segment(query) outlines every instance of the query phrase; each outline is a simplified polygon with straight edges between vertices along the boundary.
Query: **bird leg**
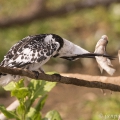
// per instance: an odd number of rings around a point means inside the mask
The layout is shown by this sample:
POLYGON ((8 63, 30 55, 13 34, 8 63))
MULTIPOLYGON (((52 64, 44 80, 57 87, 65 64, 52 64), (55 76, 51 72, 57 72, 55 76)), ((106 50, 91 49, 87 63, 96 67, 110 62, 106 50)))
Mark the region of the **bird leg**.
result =
POLYGON ((35 79, 38 79, 39 75, 39 72, 37 71, 31 71, 34 72, 35 76, 35 79))
POLYGON ((38 71, 45 74, 44 70, 41 68, 37 69, 40 70, 38 71))
POLYGON ((38 70, 33 70, 32 72, 36 73, 35 74, 35 78, 38 79, 40 73, 41 73, 45 74, 44 70, 42 68, 38 68, 38 70))

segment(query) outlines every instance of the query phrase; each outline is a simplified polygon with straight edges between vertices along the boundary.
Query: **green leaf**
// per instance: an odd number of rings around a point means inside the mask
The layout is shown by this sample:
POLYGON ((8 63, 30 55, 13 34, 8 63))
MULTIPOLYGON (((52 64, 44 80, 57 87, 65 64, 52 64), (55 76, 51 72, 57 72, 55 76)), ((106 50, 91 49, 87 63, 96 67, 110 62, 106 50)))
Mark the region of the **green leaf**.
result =
POLYGON ((35 108, 37 112, 38 111, 41 111, 44 105, 48 95, 46 95, 42 97, 38 102, 35 108))
POLYGON ((3 114, 8 118, 16 118, 16 120, 20 120, 16 115, 14 112, 6 110, 4 106, 0 106, 0 109, 3 114))
POLYGON ((31 81, 28 87, 29 87, 29 88, 32 93, 31 98, 35 100, 35 99, 44 95, 46 95, 46 93, 50 91, 56 84, 56 82, 49 82, 42 80, 31 80, 31 81))
POLYGON ((43 120, 62 120, 61 116, 60 115, 56 110, 53 110, 48 112, 43 120))
POLYGON ((11 93, 11 95, 17 97, 18 99, 23 98, 25 98, 29 93, 29 92, 28 88, 24 87, 16 89, 14 89, 11 93))
POLYGON ((47 72, 46 74, 52 75, 53 74, 60 74, 56 72, 47 72))
POLYGON ((24 87, 24 79, 19 80, 16 84, 16 88, 19 88, 24 87))
POLYGON ((20 105, 16 108, 16 112, 20 119, 22 119, 24 117, 25 113, 25 106, 24 105, 20 105))
POLYGON ((31 106, 29 113, 28 112, 26 120, 41 120, 41 115, 39 111, 36 111, 36 109, 32 107, 31 106))
POLYGON ((44 91, 50 92, 49 91, 56 85, 56 82, 47 82, 46 80, 46 83, 44 87, 44 91))
POLYGON ((11 82, 5 86, 4 87, 5 90, 7 91, 11 91, 15 89, 16 87, 15 82, 11 82))
POLYGON ((36 98, 41 97, 47 94, 56 84, 56 82, 49 82, 42 80, 33 80, 33 78, 30 82, 30 84, 28 86, 30 92, 31 90, 30 95, 28 99, 25 104, 26 104, 28 110, 29 110, 31 105, 32 105, 36 98))
POLYGON ((11 91, 17 88, 19 88, 24 87, 24 83, 23 80, 24 79, 20 80, 17 82, 11 82, 5 86, 4 87, 5 90, 7 91, 11 91))

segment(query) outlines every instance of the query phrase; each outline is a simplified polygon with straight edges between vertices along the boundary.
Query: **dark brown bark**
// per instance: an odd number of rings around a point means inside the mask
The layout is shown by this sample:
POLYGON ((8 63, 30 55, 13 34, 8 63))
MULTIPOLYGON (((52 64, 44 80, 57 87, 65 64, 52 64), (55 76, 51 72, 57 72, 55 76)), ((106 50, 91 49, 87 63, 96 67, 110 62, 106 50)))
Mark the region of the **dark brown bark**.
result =
POLYGON ((93 88, 108 89, 114 91, 120 91, 120 77, 108 77, 102 76, 104 77, 98 76, 91 76, 87 75, 73 74, 60 74, 62 75, 56 74, 50 75, 41 73, 41 75, 40 73, 37 79, 36 78, 36 74, 33 72, 27 70, 19 69, 16 68, 16 69, 9 68, 3 67, 0 66, 0 72, 5 73, 16 75, 25 76, 33 79, 40 80, 44 80, 52 82, 57 82, 66 84, 70 84, 80 86, 93 88), (66 77, 67 76, 69 77, 66 77))

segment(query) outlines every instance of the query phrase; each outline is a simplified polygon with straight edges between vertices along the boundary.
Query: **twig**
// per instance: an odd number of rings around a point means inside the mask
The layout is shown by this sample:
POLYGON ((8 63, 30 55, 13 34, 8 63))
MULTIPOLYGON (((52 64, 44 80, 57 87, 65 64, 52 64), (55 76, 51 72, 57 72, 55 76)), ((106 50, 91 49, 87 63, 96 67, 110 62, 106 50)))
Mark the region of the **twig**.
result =
MULTIPOLYGON (((95 88, 108 89, 114 91, 119 91, 120 93, 120 77, 113 77, 97 76, 84 75, 76 74, 60 74, 62 75, 56 74, 51 75, 40 73, 37 79, 38 80, 44 80, 52 82, 58 82, 66 84, 70 84, 80 86, 95 88)), ((15 69, 3 67, 0 66, 0 72, 5 73, 16 75, 24 76, 34 79, 36 79, 36 74, 33 72, 26 70, 15 68, 15 69)))

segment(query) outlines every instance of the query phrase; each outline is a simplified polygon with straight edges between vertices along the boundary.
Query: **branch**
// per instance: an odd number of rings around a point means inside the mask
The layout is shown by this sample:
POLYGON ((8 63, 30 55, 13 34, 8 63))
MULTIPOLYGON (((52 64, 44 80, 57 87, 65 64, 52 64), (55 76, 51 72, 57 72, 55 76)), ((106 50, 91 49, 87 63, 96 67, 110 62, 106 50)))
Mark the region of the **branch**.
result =
POLYGON ((16 15, 7 17, 4 17, 0 19, 0 27, 3 28, 10 27, 14 25, 21 25, 29 23, 35 20, 42 20, 47 18, 47 19, 51 17, 59 17, 67 14, 73 11, 76 11, 87 8, 93 8, 97 6, 97 5, 101 5, 107 7, 113 3, 120 3, 120 0, 86 0, 74 2, 71 2, 64 5, 59 8, 54 10, 48 9, 45 7, 45 4, 46 0, 33 0, 33 3, 27 7, 29 8, 27 9, 25 9, 20 13, 16 15))
MULTIPOLYGON (((60 74, 62 75, 56 74, 51 75, 40 73, 38 77, 38 80, 44 80, 52 82, 57 82, 66 84, 70 84, 80 86, 88 87, 93 88, 108 89, 114 91, 119 91, 120 93, 120 81, 119 83, 120 77, 113 77, 97 76, 84 75, 76 74, 60 74)), ((26 70, 25 70, 18 68, 11 68, 1 67, 0 65, 0 72, 5 73, 16 75, 24 76, 34 79, 36 79, 36 74, 33 72, 26 70)))

